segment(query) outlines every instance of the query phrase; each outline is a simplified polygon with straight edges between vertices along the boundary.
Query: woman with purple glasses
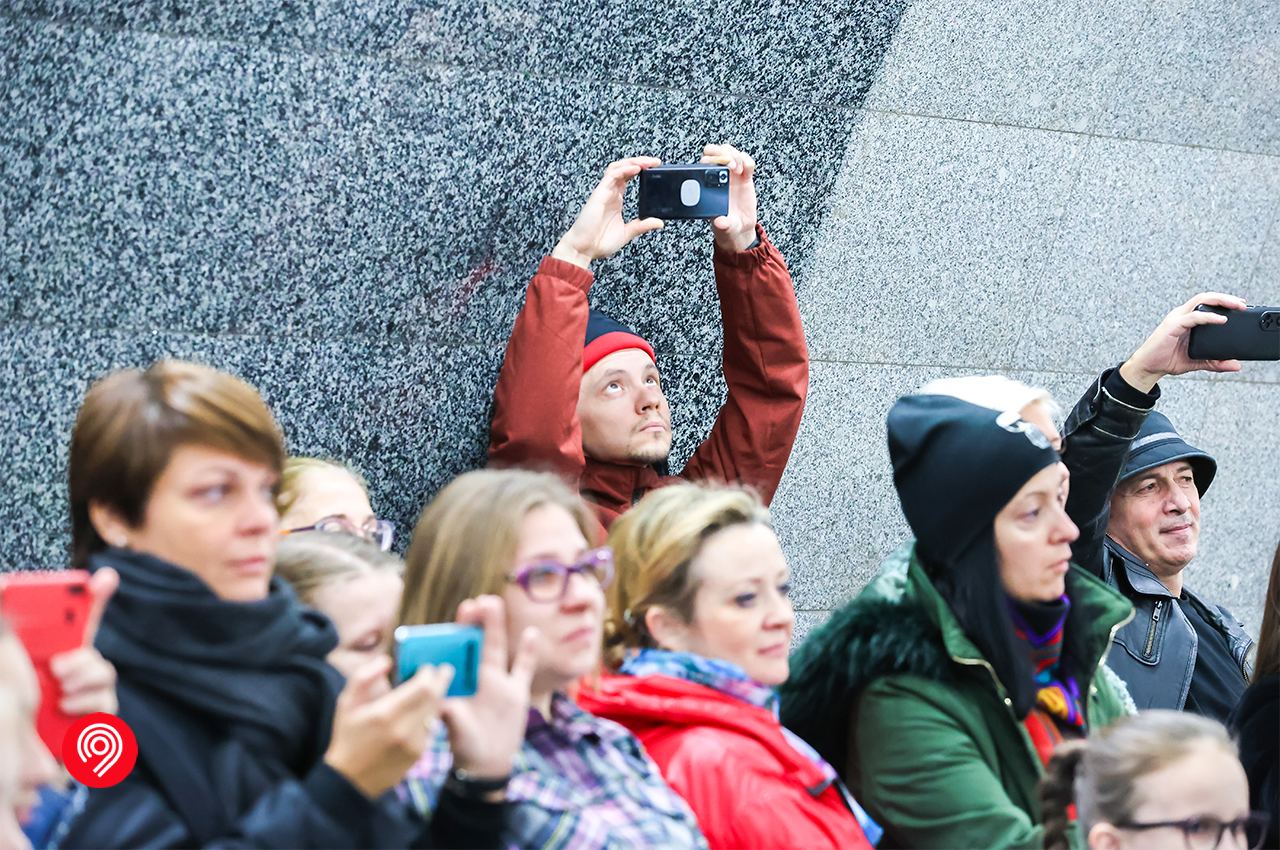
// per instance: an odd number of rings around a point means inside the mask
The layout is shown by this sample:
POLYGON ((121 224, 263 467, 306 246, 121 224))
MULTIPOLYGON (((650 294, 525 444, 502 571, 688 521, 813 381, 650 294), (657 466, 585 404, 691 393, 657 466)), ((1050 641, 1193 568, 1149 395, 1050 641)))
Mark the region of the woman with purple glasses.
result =
MULTIPOLYGON (((459 601, 478 594, 496 594, 505 599, 510 640, 536 633, 536 660, 527 730, 509 777, 493 778, 482 788, 505 789, 516 809, 503 840, 512 848, 596 848, 707 847, 690 807, 669 787, 636 738, 620 726, 585 712, 571 698, 579 680, 600 670, 606 588, 613 575, 613 556, 607 548, 591 548, 596 524, 578 496, 551 474, 487 470, 465 474, 448 485, 421 515, 408 553, 400 622, 407 625, 450 622, 459 601)), ((401 790, 426 813, 443 787, 483 787, 453 768, 445 739, 441 737, 411 772, 401 790)))

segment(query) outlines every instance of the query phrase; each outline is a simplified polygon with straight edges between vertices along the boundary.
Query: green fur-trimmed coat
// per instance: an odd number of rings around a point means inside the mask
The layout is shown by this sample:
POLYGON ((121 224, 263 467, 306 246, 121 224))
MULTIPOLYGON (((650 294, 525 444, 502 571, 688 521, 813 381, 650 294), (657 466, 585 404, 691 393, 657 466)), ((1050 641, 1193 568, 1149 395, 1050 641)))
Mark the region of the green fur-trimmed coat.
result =
MULTIPOLYGON (((899 550, 867 589, 809 636, 791 659, 791 676, 782 691, 782 722, 810 742, 841 774, 858 799, 887 831, 880 847, 943 848, 1039 848, 1042 840, 1036 787, 1043 768, 1031 740, 994 672, 966 635, 908 546, 899 550)), ((1071 604, 1064 651, 1070 655, 1082 692, 1088 694, 1084 713, 1091 730, 1133 711, 1122 682, 1103 665, 1113 632, 1133 617, 1131 603, 1089 573, 1073 566, 1066 579, 1071 604)))

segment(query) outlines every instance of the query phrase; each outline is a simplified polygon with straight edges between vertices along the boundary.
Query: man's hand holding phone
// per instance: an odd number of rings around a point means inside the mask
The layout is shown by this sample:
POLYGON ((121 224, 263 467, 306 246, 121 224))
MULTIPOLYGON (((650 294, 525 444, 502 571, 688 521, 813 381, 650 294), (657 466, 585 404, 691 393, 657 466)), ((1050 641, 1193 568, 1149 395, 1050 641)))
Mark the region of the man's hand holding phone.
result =
POLYGON ((1121 375, 1129 385, 1143 392, 1149 392, 1162 377, 1182 374, 1193 371, 1230 372, 1241 371, 1240 360, 1194 360, 1189 356, 1188 349, 1191 332, 1195 327, 1226 323, 1226 316, 1195 310, 1198 305, 1207 304, 1234 310, 1244 309, 1246 305, 1244 299, 1214 291, 1199 294, 1170 311, 1148 338, 1120 368, 1121 375))
POLYGON ((552 252, 551 256, 588 269, 591 262, 610 257, 640 235, 664 227, 661 219, 653 218, 625 221, 623 217, 623 199, 627 184, 644 169, 662 164, 660 160, 652 157, 630 157, 615 161, 608 166, 602 179, 592 192, 573 223, 552 252))
POLYGON ((711 144, 704 147, 701 163, 728 166, 730 173, 729 206, 728 214, 711 220, 717 245, 726 250, 735 251, 747 250, 756 239, 756 228, 758 220, 757 199, 753 178, 756 164, 752 157, 730 145, 724 144, 719 145, 711 144))

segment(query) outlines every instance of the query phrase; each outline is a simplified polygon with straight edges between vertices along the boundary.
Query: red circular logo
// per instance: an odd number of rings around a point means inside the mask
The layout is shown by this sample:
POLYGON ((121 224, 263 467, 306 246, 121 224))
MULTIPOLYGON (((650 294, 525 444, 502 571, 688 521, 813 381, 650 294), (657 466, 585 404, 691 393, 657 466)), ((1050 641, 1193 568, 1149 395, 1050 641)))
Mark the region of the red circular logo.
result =
POLYGON ((62 745, 62 760, 69 773, 79 782, 92 788, 104 788, 113 786, 124 780, 134 768, 138 754, 136 738, 128 725, 118 717, 104 713, 94 713, 80 718, 68 729, 62 745))

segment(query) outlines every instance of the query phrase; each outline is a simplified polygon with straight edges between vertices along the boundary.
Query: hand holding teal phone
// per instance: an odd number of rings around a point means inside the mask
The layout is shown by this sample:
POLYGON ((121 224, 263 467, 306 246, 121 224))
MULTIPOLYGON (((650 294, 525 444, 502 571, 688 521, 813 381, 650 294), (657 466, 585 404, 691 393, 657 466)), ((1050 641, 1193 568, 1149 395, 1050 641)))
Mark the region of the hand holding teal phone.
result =
POLYGON ((475 695, 478 684, 478 669, 483 640, 483 630, 477 626, 449 624, 399 626, 395 631, 397 681, 402 682, 412 677, 421 666, 449 664, 454 668, 454 675, 446 697, 466 697, 475 695))

